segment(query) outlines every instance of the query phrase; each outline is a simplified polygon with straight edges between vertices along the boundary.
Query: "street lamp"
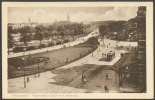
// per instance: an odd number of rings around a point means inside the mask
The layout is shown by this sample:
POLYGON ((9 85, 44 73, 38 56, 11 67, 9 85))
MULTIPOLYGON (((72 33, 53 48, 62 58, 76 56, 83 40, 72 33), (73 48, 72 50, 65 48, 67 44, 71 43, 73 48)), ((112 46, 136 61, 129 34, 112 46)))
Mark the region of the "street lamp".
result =
POLYGON ((38 77, 40 77, 39 68, 39 60, 40 62, 39 56, 37 60, 38 60, 38 77))
POLYGON ((24 62, 23 61, 24 65, 23 63, 24 73, 24 88, 26 88, 26 84, 25 77, 25 54, 26 48, 24 48, 24 57, 22 59, 24 62))

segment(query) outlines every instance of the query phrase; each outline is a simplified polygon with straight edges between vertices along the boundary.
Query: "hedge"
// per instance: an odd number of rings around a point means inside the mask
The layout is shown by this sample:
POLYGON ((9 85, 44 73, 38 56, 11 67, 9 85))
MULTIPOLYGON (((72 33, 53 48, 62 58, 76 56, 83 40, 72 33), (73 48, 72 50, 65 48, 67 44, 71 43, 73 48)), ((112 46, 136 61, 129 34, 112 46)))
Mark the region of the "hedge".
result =
POLYGON ((45 48, 45 44, 42 44, 38 47, 41 48, 45 48))
POLYGON ((61 44, 61 41, 57 41, 56 44, 57 45, 61 44))
POLYGON ((54 46, 54 43, 52 42, 47 45, 49 46, 54 46))
POLYGON ((28 51, 36 49, 35 48, 35 46, 30 46, 26 47, 27 52, 28 51))
POLYGON ((23 52, 25 47, 16 47, 12 49, 14 50, 13 51, 14 53, 19 52, 23 52))
POLYGON ((65 42, 63 43, 68 43, 70 41, 67 39, 63 41, 65 42))

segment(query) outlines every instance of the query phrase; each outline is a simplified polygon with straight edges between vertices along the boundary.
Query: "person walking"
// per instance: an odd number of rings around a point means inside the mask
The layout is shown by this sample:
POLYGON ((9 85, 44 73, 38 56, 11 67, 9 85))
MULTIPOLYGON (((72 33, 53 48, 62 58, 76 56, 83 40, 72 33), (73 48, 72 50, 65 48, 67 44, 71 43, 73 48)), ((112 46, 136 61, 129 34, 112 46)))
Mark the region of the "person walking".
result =
POLYGON ((84 74, 84 82, 88 81, 86 80, 86 76, 84 74))
POLYGON ((82 83, 84 80, 84 75, 82 73, 82 83))
POLYGON ((27 77, 27 83, 30 82, 29 77, 27 77))
POLYGON ((109 80, 108 75, 107 73, 106 76, 106 80, 109 80))
POLYGON ((109 90, 108 87, 106 85, 104 86, 105 92, 107 92, 108 94, 109 90))
POLYGON ((102 58, 104 55, 104 53, 102 53, 102 58))

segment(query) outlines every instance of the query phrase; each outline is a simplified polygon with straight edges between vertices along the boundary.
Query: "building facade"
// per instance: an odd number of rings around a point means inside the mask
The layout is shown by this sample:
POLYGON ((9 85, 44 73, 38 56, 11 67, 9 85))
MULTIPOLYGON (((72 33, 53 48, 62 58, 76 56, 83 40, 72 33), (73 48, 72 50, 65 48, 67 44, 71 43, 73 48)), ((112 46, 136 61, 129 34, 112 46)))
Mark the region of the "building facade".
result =
POLYGON ((136 20, 137 18, 137 24, 138 40, 138 57, 137 55, 138 63, 138 74, 139 88, 142 89, 142 92, 146 92, 146 7, 140 6, 142 7, 138 7, 137 15, 136 20))

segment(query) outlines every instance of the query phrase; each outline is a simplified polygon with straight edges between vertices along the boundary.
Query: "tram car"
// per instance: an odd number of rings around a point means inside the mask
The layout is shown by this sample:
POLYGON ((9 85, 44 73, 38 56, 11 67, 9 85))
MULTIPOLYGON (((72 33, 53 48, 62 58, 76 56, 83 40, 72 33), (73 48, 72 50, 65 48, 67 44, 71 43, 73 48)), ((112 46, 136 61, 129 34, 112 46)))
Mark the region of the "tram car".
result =
POLYGON ((107 54, 107 61, 110 61, 114 59, 115 57, 115 52, 111 51, 108 53, 107 54))

